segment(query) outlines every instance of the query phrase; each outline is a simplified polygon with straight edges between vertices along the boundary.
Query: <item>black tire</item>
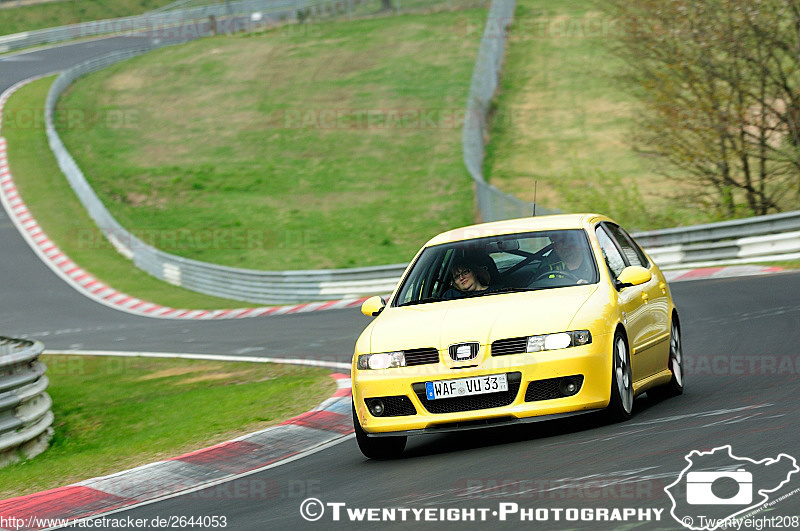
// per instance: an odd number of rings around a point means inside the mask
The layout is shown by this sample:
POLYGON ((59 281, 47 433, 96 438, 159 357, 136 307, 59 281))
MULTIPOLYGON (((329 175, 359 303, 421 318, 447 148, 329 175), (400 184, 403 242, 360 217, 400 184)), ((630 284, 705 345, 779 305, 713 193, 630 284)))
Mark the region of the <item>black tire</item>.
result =
POLYGON ((352 409, 353 423, 359 449, 366 458, 378 460, 394 459, 401 456, 407 441, 407 436, 396 436, 368 437, 360 424, 353 404, 352 409))
POLYGON ((633 384, 630 360, 630 352, 625 338, 621 332, 617 331, 614 336, 612 351, 612 370, 610 402, 605 411, 606 417, 613 422, 625 421, 631 418, 633 405, 633 384))
POLYGON ((672 378, 668 383, 651 389, 647 391, 648 397, 657 400, 661 400, 683 394, 685 373, 683 369, 683 363, 682 344, 679 325, 674 319, 671 326, 669 359, 668 366, 672 373, 672 378))

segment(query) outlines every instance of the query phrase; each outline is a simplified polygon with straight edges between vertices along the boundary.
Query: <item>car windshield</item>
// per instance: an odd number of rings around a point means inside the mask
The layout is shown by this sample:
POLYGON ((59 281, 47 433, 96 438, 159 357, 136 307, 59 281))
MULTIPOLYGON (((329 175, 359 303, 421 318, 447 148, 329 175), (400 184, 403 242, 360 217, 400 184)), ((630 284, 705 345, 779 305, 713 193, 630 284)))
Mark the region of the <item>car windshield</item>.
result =
POLYGON ((579 229, 521 233, 472 239, 428 247, 419 256, 401 286, 393 305, 400 306, 511 292, 558 288, 598 282, 597 269, 585 231, 579 229))

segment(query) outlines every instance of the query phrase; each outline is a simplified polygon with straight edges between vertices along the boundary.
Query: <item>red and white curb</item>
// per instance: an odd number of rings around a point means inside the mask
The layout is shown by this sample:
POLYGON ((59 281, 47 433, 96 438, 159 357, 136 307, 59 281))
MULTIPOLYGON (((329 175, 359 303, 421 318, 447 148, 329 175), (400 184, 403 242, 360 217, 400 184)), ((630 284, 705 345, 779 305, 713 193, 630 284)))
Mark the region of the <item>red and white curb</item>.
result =
POLYGON ((663 272, 668 282, 678 282, 694 280, 727 278, 775 273, 787 271, 784 268, 775 266, 747 265, 736 265, 732 266, 702 267, 701 268, 668 270, 663 272))
MULTIPOLYGON (((339 390, 315 409, 288 420, 277 426, 171 459, 150 464, 108 476, 90 479, 71 485, 21 497, 0 501, 0 522, 16 522, 15 530, 57 528, 54 520, 70 520, 75 522, 211 488, 306 456, 347 440, 353 432, 351 412, 351 382, 349 376, 342 374, 333 374, 339 390)), ((246 488, 248 494, 263 499, 281 495, 282 485, 262 479, 246 488)), ((232 496, 228 486, 218 488, 220 495, 232 496)))

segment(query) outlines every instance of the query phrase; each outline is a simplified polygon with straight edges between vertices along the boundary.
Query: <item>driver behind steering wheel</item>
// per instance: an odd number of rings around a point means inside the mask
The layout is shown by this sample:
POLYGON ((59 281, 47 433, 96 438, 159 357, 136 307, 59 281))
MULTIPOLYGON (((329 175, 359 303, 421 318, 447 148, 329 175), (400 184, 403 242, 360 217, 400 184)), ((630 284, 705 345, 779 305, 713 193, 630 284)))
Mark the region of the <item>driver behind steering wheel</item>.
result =
POLYGON ((549 236, 552 243, 553 250, 544 260, 537 273, 539 278, 564 278, 575 279, 577 284, 586 284, 595 281, 595 269, 591 260, 585 239, 581 235, 579 231, 561 231, 553 233, 549 236), (549 275, 545 274, 549 271, 553 273, 549 275), (563 272, 560 276, 559 271, 563 272))

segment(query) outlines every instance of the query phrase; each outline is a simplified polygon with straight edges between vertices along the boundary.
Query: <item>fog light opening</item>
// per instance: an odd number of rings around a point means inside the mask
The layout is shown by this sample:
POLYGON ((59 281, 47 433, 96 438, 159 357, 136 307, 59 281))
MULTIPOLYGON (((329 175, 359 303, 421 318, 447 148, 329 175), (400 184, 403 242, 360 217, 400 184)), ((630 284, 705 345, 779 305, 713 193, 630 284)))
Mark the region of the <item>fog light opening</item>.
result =
POLYGON ((578 383, 572 378, 566 378, 561 380, 559 384, 559 389, 560 393, 564 396, 571 396, 577 393, 579 389, 578 383))
POLYGON ((381 399, 377 399, 369 400, 368 407, 373 416, 379 417, 382 416, 385 411, 385 407, 381 399))

